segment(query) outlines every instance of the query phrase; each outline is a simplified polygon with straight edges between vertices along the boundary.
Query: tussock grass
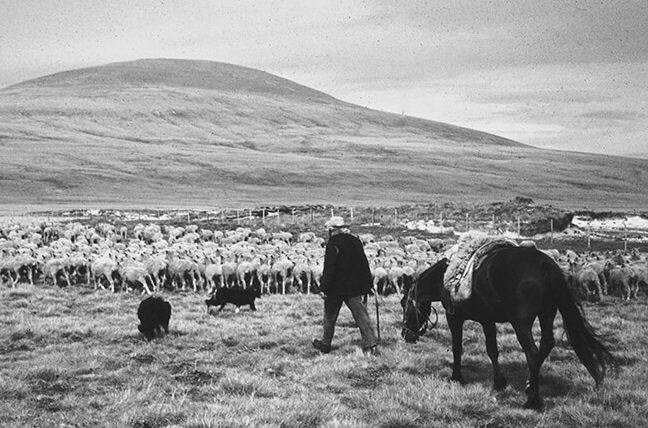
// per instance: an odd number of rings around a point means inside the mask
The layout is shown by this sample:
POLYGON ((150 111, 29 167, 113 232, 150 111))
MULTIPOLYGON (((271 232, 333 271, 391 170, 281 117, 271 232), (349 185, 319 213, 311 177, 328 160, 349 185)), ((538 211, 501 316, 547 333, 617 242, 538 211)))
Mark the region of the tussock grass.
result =
POLYGON ((473 322, 465 325, 463 369, 466 385, 449 382, 451 371, 450 333, 444 319, 415 346, 400 341, 400 309, 397 296, 384 297, 381 304, 382 356, 364 356, 360 350, 360 336, 348 310, 342 309, 331 354, 322 355, 309 342, 321 333, 322 300, 315 296, 263 296, 255 313, 244 307, 237 315, 231 307, 207 313, 202 296, 190 293, 164 295, 173 305, 170 334, 147 343, 137 330, 136 308, 143 296, 68 289, 23 287, 0 291, 0 425, 46 427, 59 425, 137 427, 376 427, 641 426, 648 418, 648 340, 648 306, 645 300, 627 303, 609 299, 600 304, 585 304, 586 316, 602 335, 609 337, 622 368, 609 376, 598 390, 565 340, 560 317, 556 318, 555 333, 557 344, 542 370, 540 391, 546 402, 542 413, 522 409, 526 368, 523 354, 510 326, 499 325, 500 363, 510 383, 503 391, 492 391, 492 369, 487 356, 481 327, 473 322))

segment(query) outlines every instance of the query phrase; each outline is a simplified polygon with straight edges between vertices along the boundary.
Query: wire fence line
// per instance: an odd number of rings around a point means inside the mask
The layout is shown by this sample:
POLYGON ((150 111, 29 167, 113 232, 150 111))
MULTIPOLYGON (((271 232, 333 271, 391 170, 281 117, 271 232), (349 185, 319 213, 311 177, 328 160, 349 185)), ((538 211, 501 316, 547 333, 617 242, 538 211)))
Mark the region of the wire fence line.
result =
POLYGON ((241 226, 257 228, 265 227, 274 228, 297 227, 318 229, 322 227, 331 216, 342 216, 350 226, 360 226, 415 229, 439 234, 472 230, 480 230, 492 233, 517 233, 521 235, 530 235, 553 230, 559 231, 568 226, 571 219, 570 214, 555 210, 538 212, 530 207, 491 213, 454 207, 415 206, 395 207, 346 207, 326 205, 317 206, 283 206, 246 209, 184 210, 80 210, 61 213, 50 213, 52 218, 66 218, 70 221, 81 220, 105 221, 112 224, 141 222, 208 225, 212 227, 222 227, 241 226))
MULTIPOLYGON (((260 228, 283 228, 298 227, 315 230, 323 229, 325 222, 332 216, 342 216, 350 226, 364 227, 388 228, 404 228, 432 234, 447 235, 469 231, 478 231, 499 235, 514 235, 520 238, 542 236, 552 243, 554 236, 571 226, 574 213, 545 207, 520 206, 498 212, 486 212, 475 210, 423 206, 391 207, 351 207, 329 206, 306 206, 304 207, 271 207, 251 209, 228 209, 209 211, 176 213, 176 218, 182 219, 185 215, 187 224, 194 223, 198 224, 205 223, 220 225, 260 228)), ((648 230, 610 229, 587 229, 578 229, 569 239, 579 241, 579 246, 588 249, 592 248, 594 241, 613 240, 621 242, 623 250, 628 248, 628 242, 648 241, 648 230)))

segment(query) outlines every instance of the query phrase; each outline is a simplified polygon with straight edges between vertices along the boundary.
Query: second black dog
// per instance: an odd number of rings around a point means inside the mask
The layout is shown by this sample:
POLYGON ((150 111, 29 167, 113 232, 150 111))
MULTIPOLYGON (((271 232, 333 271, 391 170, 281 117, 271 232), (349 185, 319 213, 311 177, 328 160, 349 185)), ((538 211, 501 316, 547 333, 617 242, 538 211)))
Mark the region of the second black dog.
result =
POLYGON ((242 305, 249 305, 250 309, 254 311, 256 310, 255 303, 254 304, 255 298, 261 298, 260 289, 256 287, 251 287, 246 289, 219 287, 216 291, 208 300, 205 300, 208 310, 210 309, 210 306, 220 306, 219 311, 221 311, 227 303, 233 304, 237 307, 237 311, 242 305))
POLYGON ((168 327, 171 314, 171 304, 160 297, 155 296, 151 296, 140 303, 137 314, 140 321, 138 329, 146 338, 149 341, 157 335, 162 335, 162 330, 167 335, 169 331, 168 327))

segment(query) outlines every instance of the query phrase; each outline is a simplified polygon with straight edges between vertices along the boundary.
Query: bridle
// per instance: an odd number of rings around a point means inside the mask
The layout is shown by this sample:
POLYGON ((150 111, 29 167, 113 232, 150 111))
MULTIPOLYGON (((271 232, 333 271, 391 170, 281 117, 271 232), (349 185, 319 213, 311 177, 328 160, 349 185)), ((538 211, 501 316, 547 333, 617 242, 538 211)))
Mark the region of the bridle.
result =
POLYGON ((416 283, 408 290, 407 298, 403 313, 403 330, 418 337, 424 335, 428 329, 432 329, 435 328, 438 322, 438 314, 435 308, 430 304, 431 310, 429 314, 425 317, 417 305, 418 297, 418 287, 416 283), (414 309, 416 320, 416 326, 420 325, 417 332, 406 326, 407 308, 411 304, 414 309), (431 311, 434 311, 435 316, 435 320, 430 326, 430 320, 431 311), (420 323, 421 318, 424 318, 423 323, 420 323))

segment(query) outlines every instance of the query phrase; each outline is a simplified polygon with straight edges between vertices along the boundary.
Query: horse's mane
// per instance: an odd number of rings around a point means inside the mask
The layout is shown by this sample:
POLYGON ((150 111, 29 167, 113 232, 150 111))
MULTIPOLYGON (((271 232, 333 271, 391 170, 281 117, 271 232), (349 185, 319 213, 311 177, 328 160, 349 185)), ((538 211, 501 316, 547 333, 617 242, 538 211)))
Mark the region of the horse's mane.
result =
POLYGON ((448 259, 444 257, 420 274, 416 282, 418 300, 425 301, 438 299, 437 293, 438 295, 437 285, 443 282, 443 276, 448 264, 448 259))

